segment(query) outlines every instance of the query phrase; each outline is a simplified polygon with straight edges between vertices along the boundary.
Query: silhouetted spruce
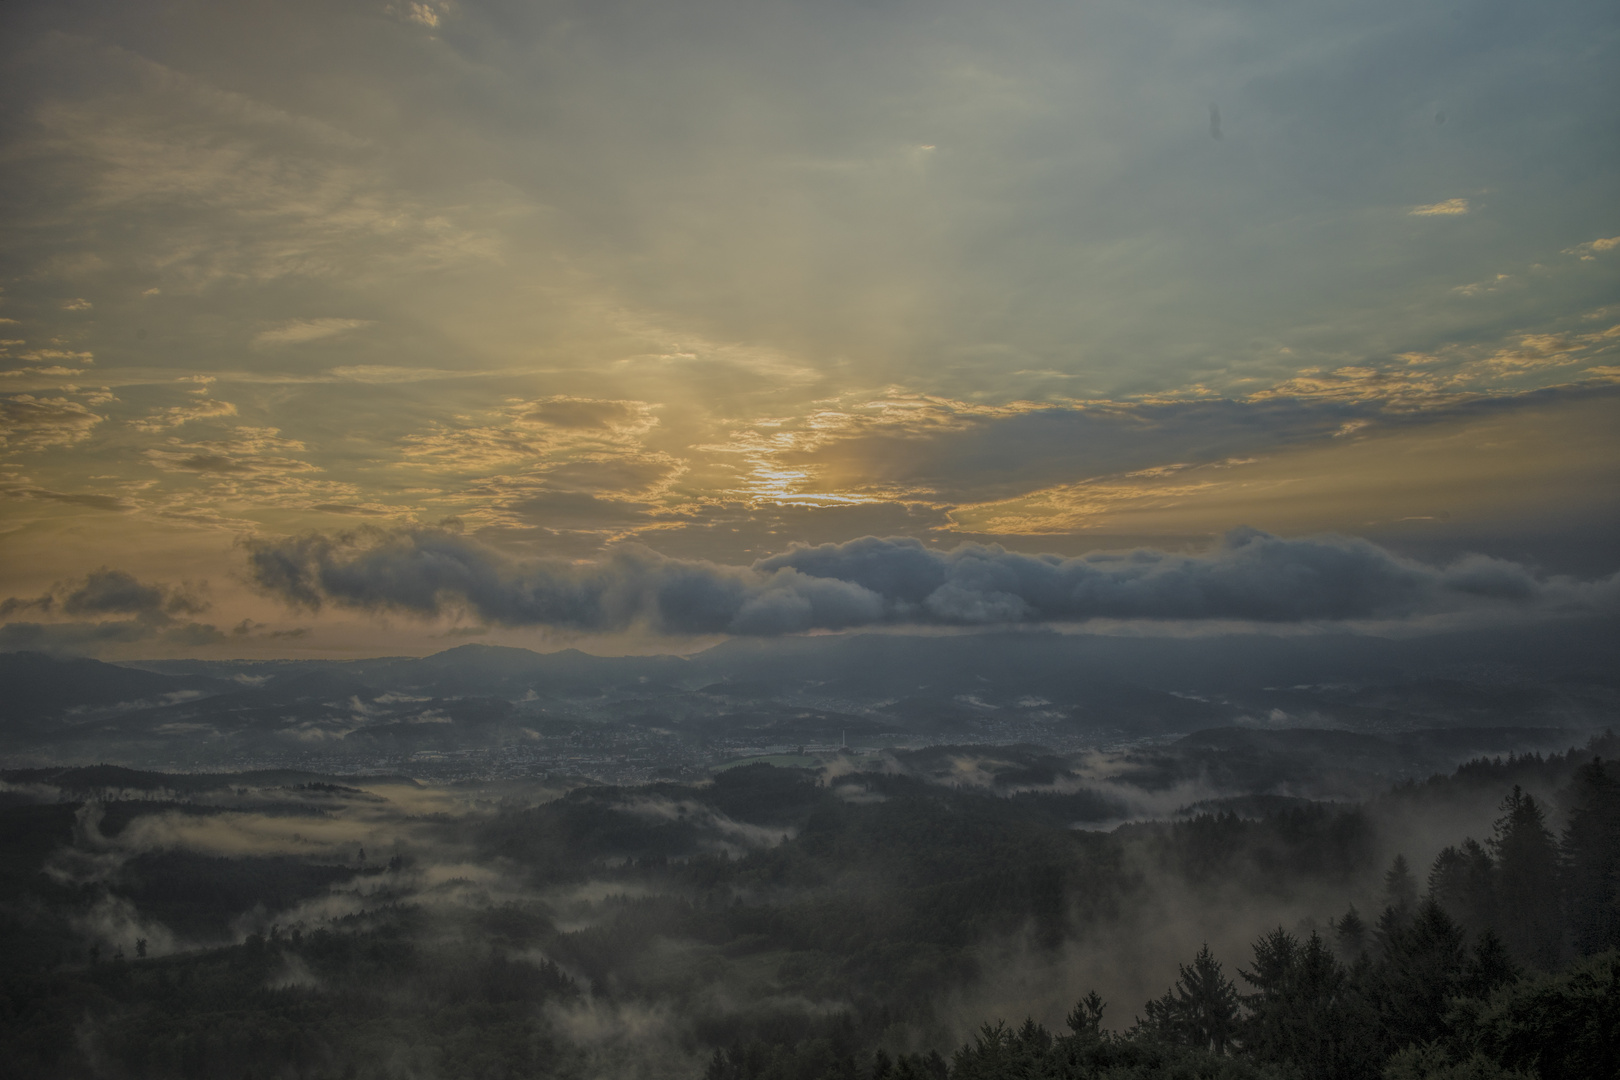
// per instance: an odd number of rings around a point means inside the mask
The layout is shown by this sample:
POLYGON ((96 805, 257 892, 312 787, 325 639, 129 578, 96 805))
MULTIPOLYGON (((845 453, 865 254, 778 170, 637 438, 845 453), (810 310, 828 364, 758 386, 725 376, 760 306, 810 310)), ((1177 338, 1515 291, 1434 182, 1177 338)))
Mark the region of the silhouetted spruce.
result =
POLYGON ((1561 844, 1567 895, 1570 938, 1576 953, 1585 955, 1620 946, 1620 782, 1614 763, 1596 759, 1576 771, 1571 785, 1569 818, 1561 844))
POLYGON ((1491 846, 1498 863, 1498 929, 1507 947, 1517 959, 1548 971, 1557 966, 1561 950, 1560 933, 1559 857, 1553 836, 1546 826, 1545 815, 1535 799, 1516 785, 1502 804, 1503 816, 1496 821, 1491 846))

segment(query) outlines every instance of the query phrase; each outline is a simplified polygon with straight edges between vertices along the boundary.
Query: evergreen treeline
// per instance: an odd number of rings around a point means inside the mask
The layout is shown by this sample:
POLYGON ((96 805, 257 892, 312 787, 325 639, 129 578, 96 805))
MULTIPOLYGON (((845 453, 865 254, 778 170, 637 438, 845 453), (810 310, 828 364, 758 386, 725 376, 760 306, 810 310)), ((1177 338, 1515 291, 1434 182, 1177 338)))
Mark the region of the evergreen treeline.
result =
MULTIPOLYGON (((1620 1073, 1620 952, 1598 954, 1559 974, 1528 977, 1510 965, 1492 938, 1464 950, 1458 929, 1435 903, 1425 899, 1411 925, 1386 943, 1378 955, 1346 965, 1316 935, 1302 941, 1279 930, 1256 942, 1252 967, 1239 971, 1244 990, 1228 979, 1206 949, 1182 969, 1177 984, 1123 1035, 1100 1029, 1104 1004, 1092 994, 1068 1017, 1069 1033, 1056 1037, 1031 1020, 1018 1029, 986 1024, 950 1061, 949 1080, 1085 1080, 1128 1077, 1203 1078, 1381 1078, 1388 1080, 1505 1080, 1531 1077, 1606 1078, 1620 1073)), ((929 1075, 915 1058, 897 1066, 883 1056, 864 1073, 870 1078, 929 1075)), ((711 1069, 711 1080, 746 1075, 711 1069)))
MULTIPOLYGON (((1620 769, 1599 759, 1578 767, 1569 789, 1569 825, 1556 841, 1537 800, 1515 785, 1486 845, 1467 839, 1436 857, 1422 895, 1404 857, 1397 857, 1385 876, 1385 907, 1370 927, 1352 906, 1331 925, 1328 939, 1313 931, 1302 938, 1279 928, 1255 941, 1251 963, 1232 979, 1207 947, 1180 968, 1178 981, 1118 1035, 1102 1028, 1105 1003, 1092 992, 1069 1014, 1068 1033, 1056 1036, 1030 1019, 1018 1028, 988 1022, 947 1063, 938 1057, 876 1055, 864 1069, 826 1043, 794 1049, 757 1044, 716 1051, 706 1080, 923 1080, 1084 1080, 1119 1077, 1209 1078, 1284 1077, 1302 1080, 1486 1080, 1514 1077, 1620 1077, 1620 769)), ((1223 821, 1215 817, 1193 828, 1220 830, 1223 821)))

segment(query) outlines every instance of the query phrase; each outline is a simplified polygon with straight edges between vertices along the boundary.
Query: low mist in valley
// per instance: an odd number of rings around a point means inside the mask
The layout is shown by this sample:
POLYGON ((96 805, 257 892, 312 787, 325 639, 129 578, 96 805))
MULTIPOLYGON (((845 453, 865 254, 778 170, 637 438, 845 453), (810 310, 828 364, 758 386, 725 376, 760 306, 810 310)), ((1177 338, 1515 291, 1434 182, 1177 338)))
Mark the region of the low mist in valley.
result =
MULTIPOLYGON (((1293 1068, 1252 1034, 1223 1050, 1174 1012, 1204 948, 1232 985, 1233 1024, 1265 1010, 1251 982, 1265 934, 1320 948, 1378 1016, 1399 949, 1432 906, 1456 940, 1455 996, 1484 956, 1499 968, 1479 994, 1545 977, 1617 943, 1612 887, 1587 911, 1575 877, 1543 882, 1540 899, 1513 893, 1515 807, 1533 806, 1552 860, 1615 859, 1615 736, 1601 725, 1614 685, 1578 652, 1540 683, 1470 668, 1435 641, 1359 681, 1328 681, 1337 659, 1324 643, 1264 642, 1222 669, 1181 667, 1175 689, 1150 661, 1180 644, 998 635, 987 639, 869 640, 890 662, 862 667, 845 642, 750 646, 743 656, 606 660, 472 648, 415 661, 107 665, 24 654, 2 656, 11 688, 11 763, 1 786, 6 1052, 37 1076, 760 1077, 1000 1076, 1006 1061, 1071 1061, 1071 1075, 1102 1075, 1103 1057, 1194 1055, 1175 1068, 1293 1068), (1319 679, 1272 685, 1280 651, 1319 679), (1132 728, 1110 700, 1164 701, 1132 728), (902 683, 942 709, 897 710, 902 683), (1525 935, 1526 910, 1553 914, 1540 938, 1525 935), (1074 1010, 1093 991, 1102 1013, 1074 1010)), ((1403 1042, 1368 1020, 1359 1064, 1340 1060, 1319 1075, 1377 1076, 1403 1042)))

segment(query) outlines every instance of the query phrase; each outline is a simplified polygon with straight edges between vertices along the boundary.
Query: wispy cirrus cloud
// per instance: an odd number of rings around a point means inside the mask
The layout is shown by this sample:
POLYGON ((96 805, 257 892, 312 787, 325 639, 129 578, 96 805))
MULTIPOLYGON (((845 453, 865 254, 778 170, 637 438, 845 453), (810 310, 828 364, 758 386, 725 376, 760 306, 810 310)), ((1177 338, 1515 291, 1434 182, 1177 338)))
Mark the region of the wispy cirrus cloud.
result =
POLYGON ((1413 207, 1408 213, 1413 216, 1458 216, 1468 214, 1471 208, 1468 198, 1454 197, 1435 203, 1413 207))
MULTIPOLYGON (((115 47, 99 49, 95 60, 139 89, 137 93, 92 94, 45 104, 33 113, 40 134, 30 150, 72 181, 56 194, 87 221, 140 221, 145 267, 159 271, 169 293, 194 291, 224 280, 267 281, 444 266, 489 258, 498 245, 492 233, 455 224, 448 208, 433 208, 378 180, 366 140, 313 117, 294 113, 115 47)), ((347 320, 294 320, 270 329, 263 344, 293 344, 352 329, 347 320)))
POLYGON ((261 346, 273 346, 296 345, 336 337, 372 325, 372 320, 345 318, 318 318, 292 320, 273 328, 263 330, 254 335, 254 344, 261 346))
POLYGON ((24 483, 13 483, 0 481, 0 495, 58 503, 66 505, 113 512, 128 512, 136 509, 136 504, 124 496, 97 492, 63 492, 24 483))

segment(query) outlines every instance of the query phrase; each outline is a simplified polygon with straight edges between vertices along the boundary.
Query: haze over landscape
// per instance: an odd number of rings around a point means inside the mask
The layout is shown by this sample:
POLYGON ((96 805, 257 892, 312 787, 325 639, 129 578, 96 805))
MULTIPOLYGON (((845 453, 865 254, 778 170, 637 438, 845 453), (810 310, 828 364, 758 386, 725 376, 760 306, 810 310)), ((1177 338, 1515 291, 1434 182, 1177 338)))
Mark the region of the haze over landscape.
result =
POLYGON ((1591 0, 1342 3, 809 0, 27 3, 0 10, 0 994, 0 1048, 37 1076, 929 1078, 1035 1076, 1507 1078, 1604 1075, 1620 1003, 1620 675, 1620 19, 1591 0))

